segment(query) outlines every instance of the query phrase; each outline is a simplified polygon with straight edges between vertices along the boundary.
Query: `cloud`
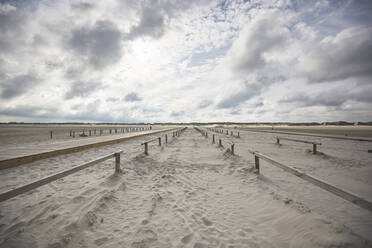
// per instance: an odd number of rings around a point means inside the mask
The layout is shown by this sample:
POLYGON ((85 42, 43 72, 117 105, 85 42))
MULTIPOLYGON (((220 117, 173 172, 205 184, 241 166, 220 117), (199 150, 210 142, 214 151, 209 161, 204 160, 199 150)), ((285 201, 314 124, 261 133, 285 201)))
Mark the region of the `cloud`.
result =
POLYGON ((198 104, 198 108, 201 109, 205 108, 213 104, 213 101, 211 100, 204 100, 202 101, 198 104))
POLYGON ((21 75, 15 76, 11 78, 4 78, 0 84, 1 92, 0 96, 4 99, 12 99, 16 97, 20 96, 26 93, 41 82, 41 78, 40 80, 36 75, 32 74, 23 74, 21 75))
POLYGON ((79 3, 75 3, 71 5, 72 9, 76 9, 80 11, 88 11, 94 9, 95 5, 91 3, 87 2, 81 2, 79 3))
POLYGON ((126 37, 129 39, 134 39, 140 36, 149 36, 155 38, 159 38, 164 35, 165 29, 164 25, 165 21, 165 18, 161 10, 154 8, 146 7, 142 9, 142 11, 139 23, 135 26, 132 27, 129 33, 126 37))
POLYGON ((353 77, 367 77, 372 79, 372 27, 355 27, 345 29, 334 36, 328 36, 321 40, 319 44, 314 47, 310 52, 299 59, 299 64, 298 68, 305 76, 309 78, 310 82, 325 82, 342 80, 353 77))
POLYGON ((86 97, 90 95, 92 93, 102 88, 102 84, 98 82, 89 82, 79 81, 75 81, 70 85, 70 89, 65 93, 65 99, 68 100, 72 99, 76 97, 86 97))
POLYGON ((75 53, 80 56, 93 66, 96 70, 101 70, 109 66, 118 62, 122 56, 121 41, 122 34, 115 24, 113 22, 106 20, 98 20, 93 27, 82 27, 71 31, 69 39, 67 41, 67 47, 75 53))
POLYGON ((57 116, 58 109, 53 107, 43 106, 42 107, 38 106, 24 105, 20 104, 22 105, 17 105, 12 107, 8 107, 6 108, 0 107, 0 115, 12 116, 21 117, 27 117, 46 118, 53 118, 57 116))
POLYGON ((170 116, 173 117, 181 117, 185 115, 185 112, 183 111, 175 111, 171 112, 170 116))
POLYGON ((275 50, 279 50, 286 46, 290 37, 288 29, 280 24, 281 20, 277 12, 273 11, 269 11, 256 17, 248 24, 244 28, 240 33, 238 39, 233 44, 228 54, 229 62, 231 65, 233 70, 237 72, 250 73, 254 72, 255 70, 263 68, 269 61, 264 57, 268 53, 275 50))
POLYGON ((331 89, 317 94, 311 93, 298 92, 291 95, 280 100, 279 99, 279 103, 294 103, 298 106, 305 107, 316 106, 339 107, 349 101, 353 101, 363 103, 372 103, 372 85, 358 88, 349 88, 345 87, 345 89, 331 89))
POLYGON ((261 86, 258 84, 253 84, 245 83, 245 87, 242 89, 224 98, 217 104, 217 108, 221 109, 225 109, 232 108, 236 107, 248 100, 260 94, 261 86))
POLYGON ((116 102, 120 100, 119 98, 111 97, 110 97, 106 99, 106 102, 116 102))
POLYGON ((123 101, 130 102, 134 102, 143 100, 137 95, 138 94, 133 92, 128 94, 123 98, 123 101))
POLYGON ((0 34, 1 32, 0 39, 0 52, 5 53, 9 53, 14 52, 16 48, 25 43, 24 37, 27 32, 25 32, 26 22, 27 18, 26 15, 20 12, 13 6, 7 3, 5 4, 0 3, 0 34))

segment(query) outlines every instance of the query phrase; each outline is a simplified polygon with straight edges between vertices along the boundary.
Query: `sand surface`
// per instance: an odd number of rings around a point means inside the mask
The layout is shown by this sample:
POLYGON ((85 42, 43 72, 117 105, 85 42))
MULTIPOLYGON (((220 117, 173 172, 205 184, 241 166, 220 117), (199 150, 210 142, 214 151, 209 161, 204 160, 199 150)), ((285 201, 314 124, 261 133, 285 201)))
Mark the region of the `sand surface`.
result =
POLYGON ((223 135, 224 139, 236 142, 236 157, 227 152, 225 148, 219 148, 211 144, 211 138, 205 138, 193 129, 189 128, 181 135, 160 148, 154 143, 149 148, 150 156, 143 155, 140 143, 152 137, 144 137, 117 144, 48 159, 0 171, 0 188, 1 192, 118 150, 123 150, 122 163, 123 173, 114 175, 114 161, 110 160, 37 189, 25 195, 0 203, 0 247, 213 247, 372 247, 367 234, 372 232, 372 217, 371 213, 270 166, 262 164, 262 175, 258 176, 252 172, 253 159, 244 150, 254 148, 303 169, 320 174, 343 187, 350 187, 364 195, 370 196, 371 180, 371 154, 359 157, 365 150, 365 143, 324 140, 323 155, 311 155, 307 150, 308 146, 295 144, 276 147, 270 134, 241 133, 241 139, 223 135))
POLYGON ((248 126, 242 125, 241 128, 248 130, 260 130, 275 131, 294 132, 314 134, 329 135, 334 135, 350 137, 350 136, 355 137, 359 137, 372 138, 372 126, 289 126, 285 125, 281 126, 263 126, 259 125, 253 126, 254 125, 248 126))

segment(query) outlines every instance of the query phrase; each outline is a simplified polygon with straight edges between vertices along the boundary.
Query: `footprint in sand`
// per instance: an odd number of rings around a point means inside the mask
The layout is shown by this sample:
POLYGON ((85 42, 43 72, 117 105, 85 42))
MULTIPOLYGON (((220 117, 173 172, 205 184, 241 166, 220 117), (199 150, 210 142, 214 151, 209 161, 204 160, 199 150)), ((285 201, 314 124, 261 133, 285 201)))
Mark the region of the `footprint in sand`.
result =
POLYGON ((188 244, 192 238, 193 236, 193 234, 189 234, 185 236, 181 239, 182 244, 183 243, 184 244, 188 244))
POLYGON ((211 226, 213 223, 209 220, 207 218, 203 217, 202 219, 203 223, 207 226, 211 226))

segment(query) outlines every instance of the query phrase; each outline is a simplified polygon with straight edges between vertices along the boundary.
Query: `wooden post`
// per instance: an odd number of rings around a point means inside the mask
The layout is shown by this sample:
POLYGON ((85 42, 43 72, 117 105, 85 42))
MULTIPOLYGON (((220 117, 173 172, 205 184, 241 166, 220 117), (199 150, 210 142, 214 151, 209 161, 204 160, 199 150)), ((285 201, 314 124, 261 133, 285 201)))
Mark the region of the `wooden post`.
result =
POLYGON ((83 136, 85 136, 85 130, 83 130, 83 136))
POLYGON ((158 138, 159 142, 159 146, 161 146, 161 137, 158 138))
POLYGON ((172 132, 173 136, 174 138, 175 136, 175 132, 172 132))
POLYGON ((208 133, 206 132, 205 132, 205 137, 209 138, 208 137, 208 133))
POLYGON ((226 135, 228 135, 228 130, 226 130, 226 135))
POLYGON ((222 145, 222 141, 223 140, 219 139, 219 144, 220 148, 222 145))
POLYGON ((73 131, 73 139, 75 136, 75 131, 73 131))
POLYGON ((117 128, 115 128, 115 133, 117 133, 117 128))
POLYGON ((279 146, 280 144, 280 140, 277 136, 276 140, 277 138, 277 142, 276 142, 279 146))
POLYGON ((96 135, 96 129, 94 129, 94 135, 96 135))
POLYGON ((145 152, 144 150, 145 155, 148 155, 148 143, 144 143, 145 147, 145 152))
POLYGON ((233 131, 232 132, 231 130, 230 135, 233 136, 233 131))
POLYGON ((91 130, 89 130, 89 136, 91 136, 91 130))
POLYGON ((316 154, 317 152, 317 145, 315 144, 313 144, 313 154, 316 154))
POLYGON ((239 131, 237 137, 240 138, 240 136, 239 131))
POLYGON ((70 138, 72 135, 72 131, 70 129, 70 138))
POLYGON ((53 137, 53 133, 54 132, 50 131, 50 136, 51 140, 53 137))
POLYGON ((100 135, 102 135, 103 131, 104 130, 100 129, 100 135))
POLYGON ((231 144, 231 154, 235 155, 234 154, 234 145, 236 144, 231 144))
POLYGON ((165 142, 167 145, 168 140, 167 135, 165 135, 165 142))
POLYGON ((213 133, 212 140, 213 145, 215 142, 215 135, 213 133))
POLYGON ((121 172, 120 165, 120 153, 115 153, 115 173, 119 173, 121 172))
POLYGON ((260 170, 259 157, 255 155, 255 165, 256 173, 259 174, 260 172, 260 170))
POLYGON ((111 135, 112 131, 111 128, 109 132, 111 135))

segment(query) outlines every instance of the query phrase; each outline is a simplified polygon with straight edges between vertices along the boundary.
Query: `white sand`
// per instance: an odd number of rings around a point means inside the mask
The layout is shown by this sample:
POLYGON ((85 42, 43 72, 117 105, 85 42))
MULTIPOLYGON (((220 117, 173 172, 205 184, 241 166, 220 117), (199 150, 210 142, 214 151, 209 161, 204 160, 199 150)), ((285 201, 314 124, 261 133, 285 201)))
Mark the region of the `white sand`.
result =
MULTIPOLYGON (((355 167, 360 174, 351 177, 353 182, 363 175, 362 170, 368 173, 368 157, 347 159, 349 154, 344 151, 336 151, 341 146, 332 147, 330 140, 329 150, 320 150, 332 158, 315 157, 306 152, 301 145, 276 148, 268 136, 261 134, 242 134, 242 139, 227 138, 238 142, 235 152, 240 156, 232 156, 214 145, 190 128, 180 136, 161 149, 154 144, 149 147, 150 155, 145 157, 139 144, 150 137, 141 138, 118 144, 48 159, 1 171, 0 178, 0 192, 21 184, 118 150, 124 150, 122 161, 123 174, 113 176, 114 162, 110 160, 42 187, 28 194, 0 203, 0 247, 210 247, 371 247, 371 242, 360 236, 369 226, 363 224, 359 234, 345 223, 335 204, 342 202, 346 207, 338 207, 348 212, 344 214, 362 224, 366 220, 354 215, 357 211, 367 218, 371 218, 371 214, 328 194, 285 173, 263 164, 263 175, 257 177, 252 171, 252 157, 243 152, 248 147, 268 153, 279 160, 295 163, 302 168, 311 161, 310 170, 321 173, 335 171, 341 176, 355 167), (332 211, 336 208, 336 216, 330 216, 325 209, 332 211), (327 169, 328 164, 336 164, 327 169), (315 205, 309 203, 320 200, 315 205)), ((351 183, 359 186, 366 195, 368 191, 363 186, 371 183, 368 175, 361 178, 361 183, 351 183)), ((353 143, 352 147, 357 151, 365 148, 353 143)))

